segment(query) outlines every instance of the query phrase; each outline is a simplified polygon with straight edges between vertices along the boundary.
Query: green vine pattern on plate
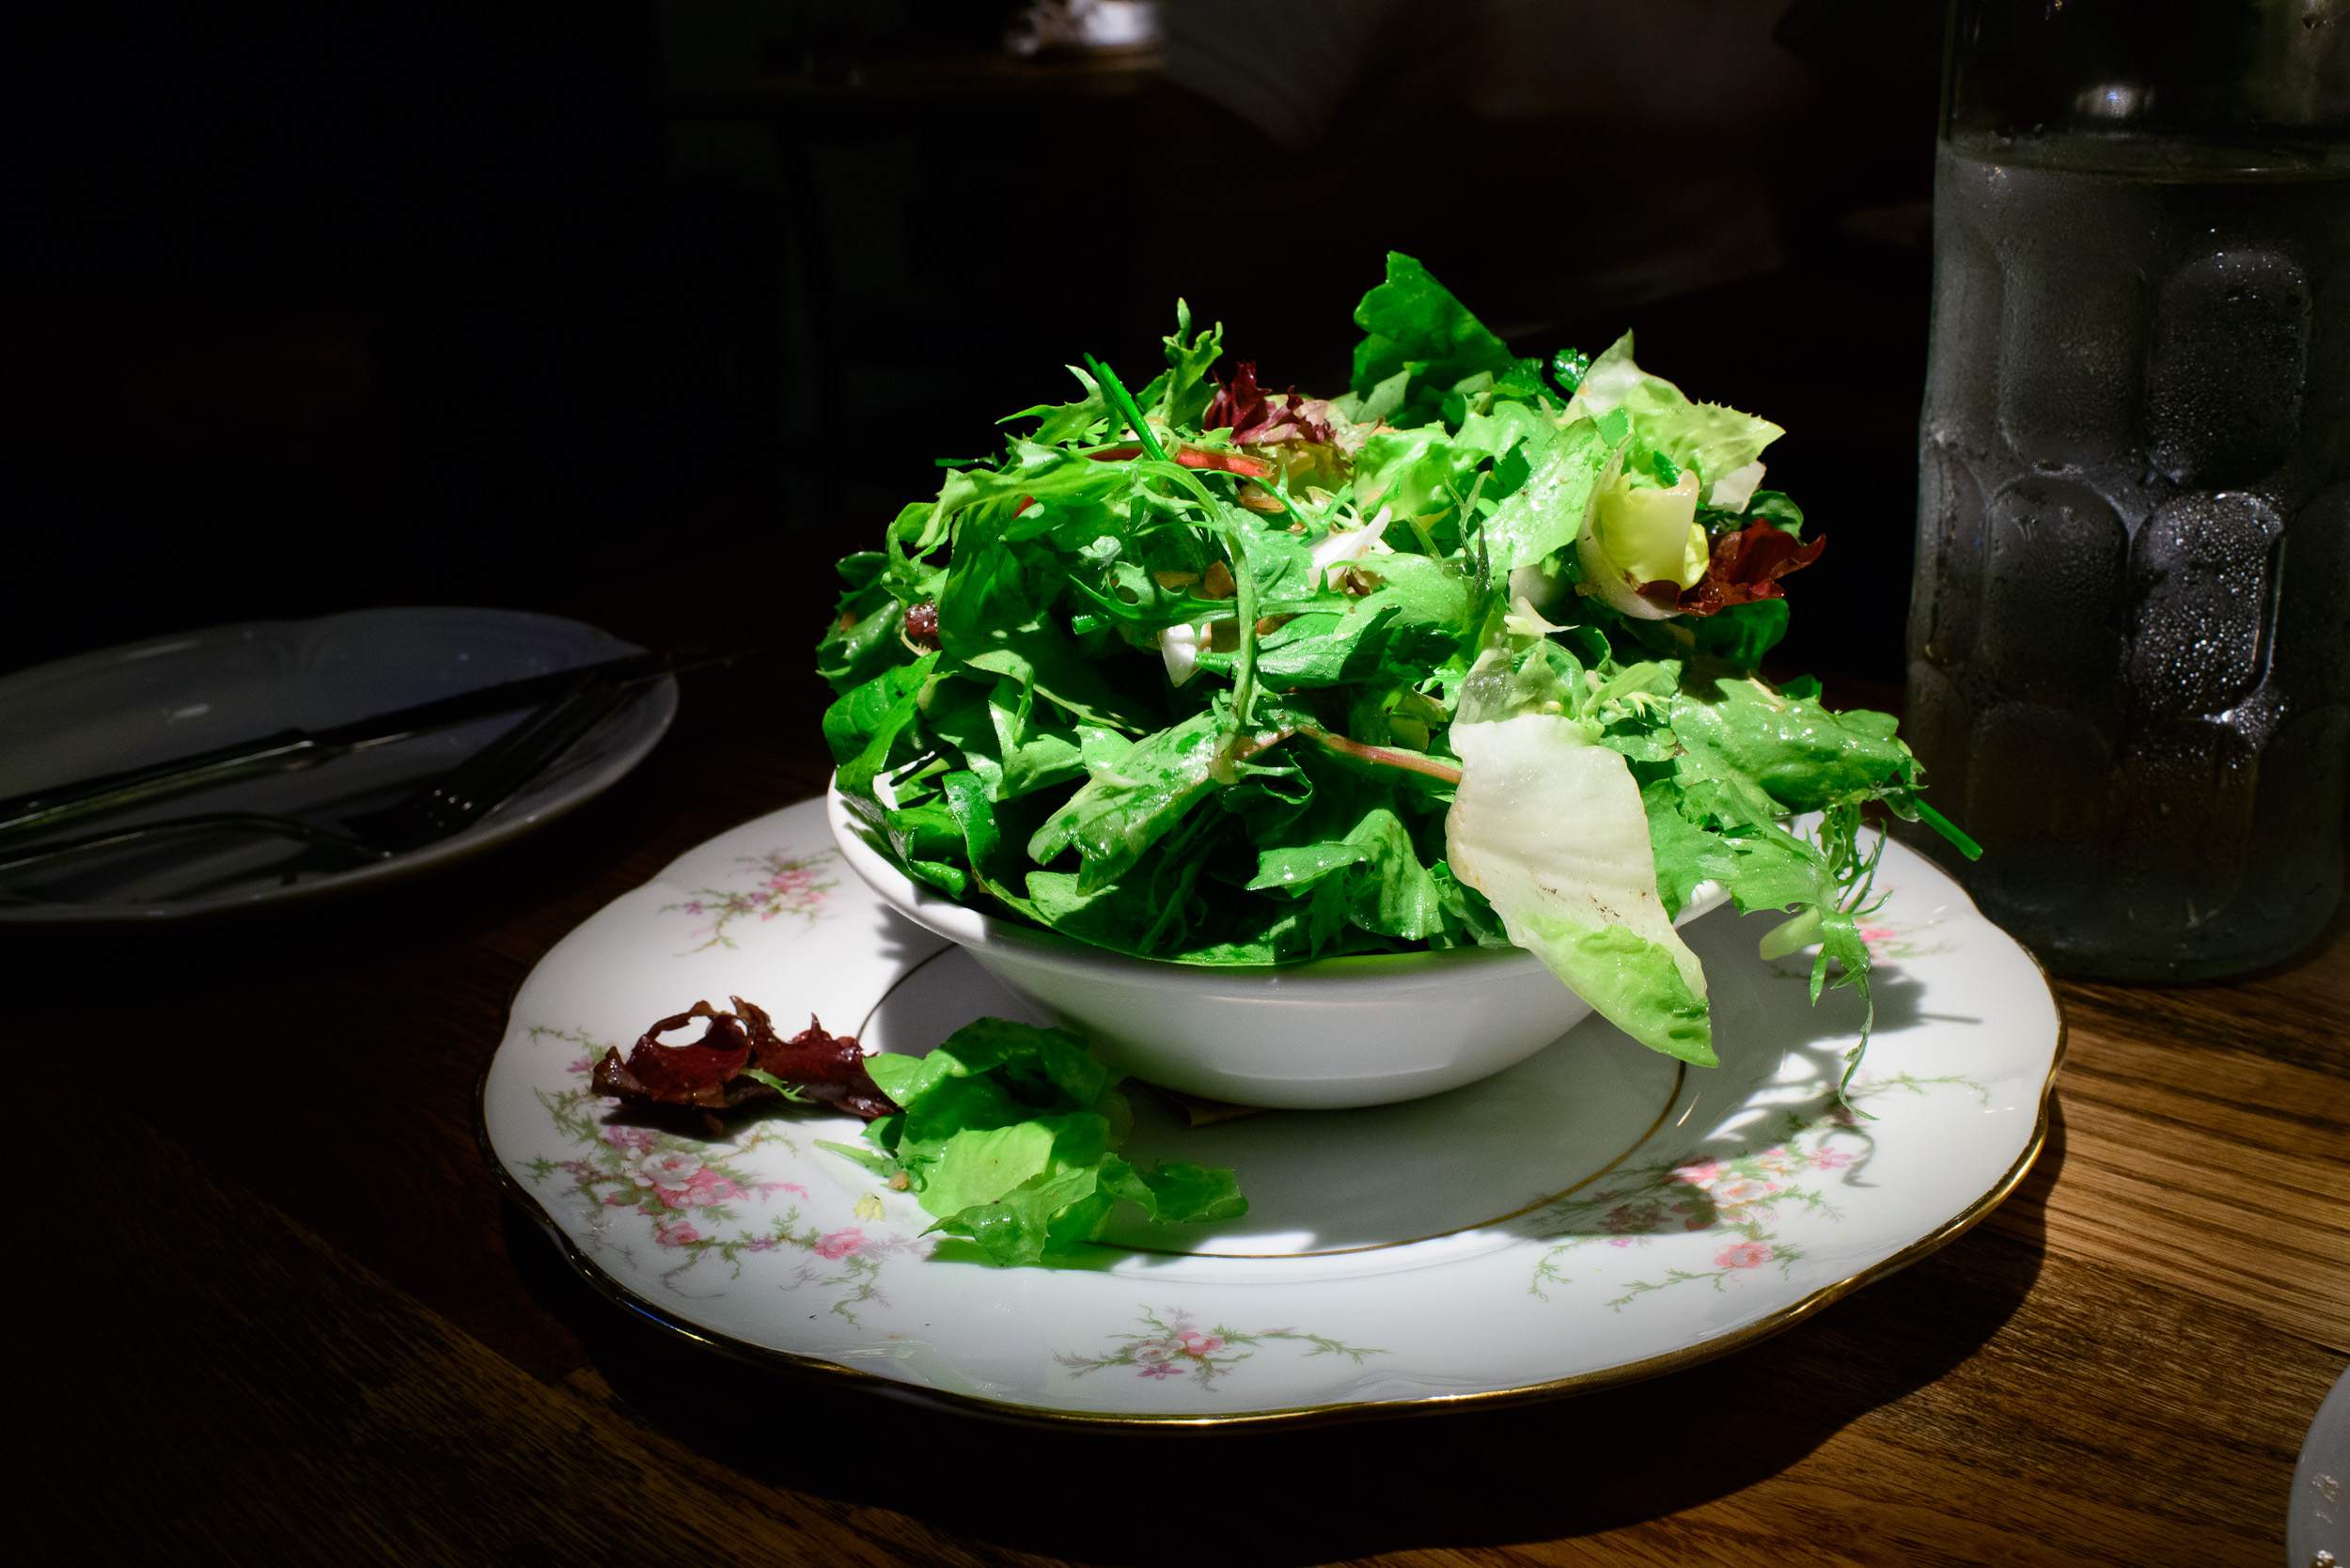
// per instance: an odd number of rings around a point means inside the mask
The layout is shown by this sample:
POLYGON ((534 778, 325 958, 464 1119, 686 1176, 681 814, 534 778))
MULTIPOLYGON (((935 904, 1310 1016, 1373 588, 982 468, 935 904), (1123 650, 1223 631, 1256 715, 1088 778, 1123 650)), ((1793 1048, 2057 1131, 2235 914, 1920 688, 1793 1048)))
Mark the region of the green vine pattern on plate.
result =
POLYGON ((661 906, 663 913, 681 912, 696 917, 708 917, 710 923, 695 928, 690 934, 703 939, 688 952, 699 952, 713 947, 738 948, 726 928, 739 920, 755 917, 762 923, 782 916, 799 916, 810 923, 821 917, 829 893, 839 885, 837 877, 819 880, 819 869, 838 858, 836 850, 824 849, 796 857, 777 849, 761 855, 738 857, 737 864, 750 869, 755 881, 749 889, 697 888, 684 901, 661 906))
MULTIPOLYGON (((928 1251, 919 1241, 867 1225, 881 1217, 878 1199, 861 1197, 854 1217, 868 1223, 832 1229, 802 1222, 803 1209, 796 1203, 762 1230, 745 1228, 742 1209, 786 1192, 812 1204, 809 1189, 796 1182, 761 1179, 749 1156, 765 1150, 798 1157, 800 1144, 772 1121, 754 1122, 739 1137, 712 1141, 604 1120, 601 1112, 618 1103, 597 1095, 584 1083, 556 1091, 533 1090, 575 1152, 566 1159, 536 1154, 521 1168, 534 1185, 564 1179, 556 1189, 580 1200, 591 1242, 616 1247, 633 1262, 634 1247, 617 1231, 624 1215, 650 1222, 650 1241, 678 1259, 658 1276, 670 1290, 690 1295, 686 1281, 714 1260, 739 1280, 746 1255, 796 1251, 807 1255, 783 1288, 838 1292, 829 1310, 855 1325, 861 1306, 887 1306, 878 1283, 886 1258, 928 1251)), ((553 1040, 583 1048, 565 1070, 585 1079, 606 1047, 581 1030, 531 1027, 533 1044, 553 1040)))
MULTIPOLYGON (((1606 1305, 1618 1312, 1645 1294, 1702 1281, 1718 1291, 1746 1271, 1775 1265, 1784 1277, 1806 1255, 1803 1247, 1784 1234, 1782 1213, 1789 1208, 1830 1221, 1841 1217, 1822 1188, 1822 1177, 1864 1167, 1874 1139, 1862 1120, 1831 1098, 1789 1109, 1764 1147, 1625 1168, 1595 1190, 1559 1200, 1542 1213, 1538 1222, 1549 1235, 1573 1237, 1551 1247, 1535 1264, 1529 1292, 1547 1301, 1550 1289, 1573 1283, 1560 1260, 1592 1246, 1629 1248, 1661 1235, 1706 1232, 1718 1240, 1710 1269, 1668 1268, 1659 1279, 1637 1279, 1606 1305)), ((1962 1075, 1922 1079, 1906 1074, 1861 1085, 1850 1096, 1852 1104, 1891 1092, 1920 1094, 1953 1085, 1969 1089, 1987 1106, 1988 1090, 1962 1075)))
POLYGON ((1383 1349, 1353 1347, 1325 1336, 1281 1328, 1245 1334, 1223 1325, 1201 1330, 1184 1309, 1169 1309, 1163 1315, 1146 1306, 1137 1319, 1149 1332, 1109 1336, 1119 1346, 1107 1355, 1084 1356, 1055 1352, 1054 1360, 1078 1376, 1111 1367, 1134 1367, 1141 1378, 1156 1381, 1187 1378, 1205 1388, 1252 1356, 1256 1349, 1271 1341, 1294 1341, 1312 1345, 1308 1356, 1340 1355, 1360 1364, 1366 1356, 1387 1354, 1383 1349))

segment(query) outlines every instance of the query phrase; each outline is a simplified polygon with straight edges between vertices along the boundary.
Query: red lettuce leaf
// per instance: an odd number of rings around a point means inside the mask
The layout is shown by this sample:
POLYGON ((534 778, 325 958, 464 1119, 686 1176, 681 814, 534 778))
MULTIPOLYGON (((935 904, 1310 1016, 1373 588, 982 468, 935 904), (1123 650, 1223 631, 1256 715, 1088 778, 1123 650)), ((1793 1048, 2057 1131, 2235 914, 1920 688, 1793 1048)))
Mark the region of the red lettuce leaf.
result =
POLYGON ((1660 607, 1688 616, 1706 617, 1736 604, 1785 597, 1778 579, 1816 561, 1825 546, 1824 537, 1805 542, 1767 521, 1757 521, 1744 529, 1715 540, 1705 573, 1697 584, 1684 591, 1668 580, 1642 584, 1636 591, 1660 607))
POLYGON ((778 1035, 763 1010, 734 996, 732 1012, 714 1010, 705 1001, 655 1023, 632 1047, 624 1062, 616 1047, 595 1065, 591 1081, 594 1091, 630 1103, 693 1106, 708 1111, 783 1097, 781 1091, 749 1073, 752 1068, 786 1083, 803 1098, 833 1106, 870 1121, 899 1109, 871 1081, 861 1048, 853 1037, 831 1037, 813 1017, 808 1029, 787 1041, 778 1035), (702 1039, 683 1045, 664 1045, 659 1038, 698 1018, 710 1020, 702 1039))
POLYGON ((1294 440, 1327 444, 1336 438, 1334 430, 1308 400, 1300 398, 1292 385, 1286 394, 1267 395, 1258 384, 1255 362, 1242 361, 1229 383, 1221 383, 1202 417, 1202 431, 1231 428, 1235 443, 1248 445, 1294 440))

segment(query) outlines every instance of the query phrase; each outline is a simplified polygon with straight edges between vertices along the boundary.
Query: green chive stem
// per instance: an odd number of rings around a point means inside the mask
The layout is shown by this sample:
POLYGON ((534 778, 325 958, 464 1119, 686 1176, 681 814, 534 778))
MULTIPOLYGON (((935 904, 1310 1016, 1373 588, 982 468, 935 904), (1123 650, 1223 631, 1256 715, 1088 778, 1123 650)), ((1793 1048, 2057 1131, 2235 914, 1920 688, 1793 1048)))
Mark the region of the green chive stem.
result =
POLYGON ((1935 808, 1920 799, 1912 802, 1921 819, 1954 846, 1970 861, 1980 859, 1983 853, 1982 846, 1935 808))
POLYGON ((1131 395, 1110 368, 1089 353, 1084 356, 1089 372, 1093 375, 1104 393, 1105 399, 1121 418, 1125 419, 1149 456, 1158 462, 1167 462, 1167 454, 1148 424, 1131 395))

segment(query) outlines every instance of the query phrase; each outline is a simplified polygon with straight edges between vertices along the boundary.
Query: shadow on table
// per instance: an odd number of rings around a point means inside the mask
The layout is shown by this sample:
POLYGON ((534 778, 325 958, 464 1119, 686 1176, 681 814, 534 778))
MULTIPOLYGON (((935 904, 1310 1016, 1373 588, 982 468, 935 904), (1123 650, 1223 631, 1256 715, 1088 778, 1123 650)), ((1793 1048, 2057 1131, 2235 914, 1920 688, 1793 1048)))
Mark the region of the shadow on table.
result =
POLYGON ((946 1532, 1047 1556, 1142 1564, 1324 1562, 1421 1547, 1497 1545, 1588 1535, 1668 1515, 1731 1494, 1793 1466, 1846 1425, 1940 1380, 1993 1338, 2031 1291, 2044 1257, 2043 1205, 2065 1157, 2061 1113, 2052 1115, 2048 1141, 1998 1231, 1982 1229, 1775 1339, 1722 1359, 1641 1384, 1535 1405, 1271 1432, 1137 1434, 1038 1429, 941 1413, 725 1361, 608 1304, 568 1269, 545 1235, 509 1204, 508 1247, 528 1291, 578 1334, 617 1394, 643 1419, 708 1457, 772 1486, 911 1514, 946 1532))

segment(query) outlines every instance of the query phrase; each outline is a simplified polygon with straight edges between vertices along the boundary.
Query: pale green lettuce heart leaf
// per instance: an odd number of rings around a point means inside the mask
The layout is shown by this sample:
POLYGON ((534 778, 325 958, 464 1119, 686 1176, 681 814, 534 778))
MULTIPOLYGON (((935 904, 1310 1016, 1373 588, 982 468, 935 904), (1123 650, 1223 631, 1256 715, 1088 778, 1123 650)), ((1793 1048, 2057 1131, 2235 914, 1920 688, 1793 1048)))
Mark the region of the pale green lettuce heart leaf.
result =
POLYGON ((965 1129, 948 1139, 927 1170, 919 1197, 925 1210, 941 1217, 951 1216, 969 1207, 995 1202, 1014 1188, 1044 1172, 1050 1161, 1055 1131, 1034 1121, 990 1129, 965 1129))
POLYGON ((1465 771, 1447 820, 1448 859, 1456 876, 1487 898, 1515 943, 1532 951, 1599 1012, 1650 1047, 1690 1060, 1712 1059, 1704 1024, 1705 980, 1700 963, 1676 933, 1660 897, 1646 809, 1622 753, 1595 744, 1582 725, 1561 715, 1528 713, 1502 720, 1453 726, 1449 739, 1465 771), (1679 989, 1665 984, 1656 954, 1667 959, 1679 989))
POLYGON ((1675 955, 1657 943, 1644 940, 1622 926, 1586 927, 1536 910, 1512 930, 1532 940, 1519 939, 1596 1011, 1648 1047, 1702 1068, 1719 1065, 1711 1043, 1709 1009, 1705 998, 1687 984, 1675 955))

